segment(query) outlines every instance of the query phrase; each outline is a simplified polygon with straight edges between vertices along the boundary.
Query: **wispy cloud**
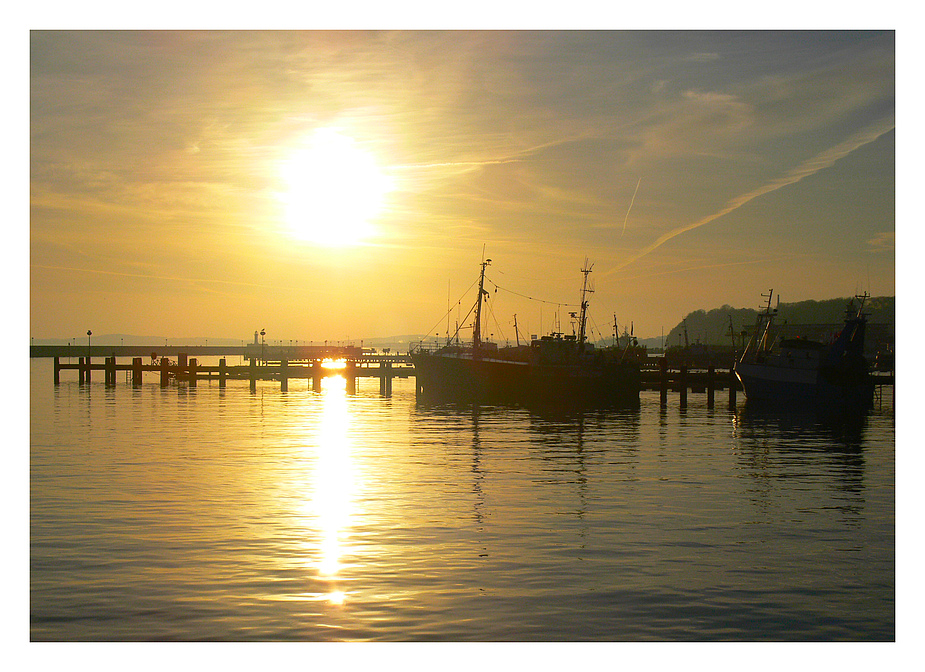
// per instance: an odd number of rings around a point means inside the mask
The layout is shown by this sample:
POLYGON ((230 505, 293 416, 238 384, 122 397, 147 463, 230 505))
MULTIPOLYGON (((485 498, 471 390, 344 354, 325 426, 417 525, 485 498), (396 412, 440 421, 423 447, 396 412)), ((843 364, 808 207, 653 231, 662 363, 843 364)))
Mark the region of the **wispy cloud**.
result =
POLYGON ((874 252, 892 251, 895 250, 895 232, 881 232, 867 241, 869 247, 869 251, 874 252))
POLYGON ((720 59, 720 55, 717 53, 711 53, 701 52, 688 55, 684 60, 689 62, 704 63, 715 61, 720 59))
MULTIPOLYGON (((281 287, 277 284, 265 284, 228 280, 216 278, 192 278, 188 277, 133 273, 74 267, 38 264, 31 264, 29 268, 76 273, 82 273, 99 275, 125 277, 143 279, 206 285, 226 285, 250 287, 275 290, 284 289, 297 289, 304 292, 308 289, 304 286, 281 287)), ((317 293, 322 293, 319 289, 317 293)))
POLYGON ((805 258, 809 255, 801 254, 790 254, 754 259, 714 264, 703 264, 649 273, 643 273, 626 277, 624 280, 638 280, 690 272, 720 268, 752 265, 798 258, 805 258))
POLYGON ((676 228, 661 235, 652 243, 641 250, 619 265, 607 271, 602 275, 608 275, 622 269, 652 252, 668 241, 680 235, 708 224, 736 210, 754 199, 798 182, 831 166, 837 161, 895 128, 895 119, 891 116, 871 125, 837 145, 813 157, 791 170, 781 177, 731 200, 720 210, 689 224, 676 228))

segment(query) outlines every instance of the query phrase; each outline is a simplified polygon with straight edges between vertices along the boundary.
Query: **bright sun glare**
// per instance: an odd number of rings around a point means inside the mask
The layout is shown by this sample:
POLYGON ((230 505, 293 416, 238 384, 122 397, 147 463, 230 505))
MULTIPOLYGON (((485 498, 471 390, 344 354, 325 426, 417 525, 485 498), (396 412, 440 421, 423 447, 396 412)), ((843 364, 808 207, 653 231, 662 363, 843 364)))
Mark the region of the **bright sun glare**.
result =
POLYGON ((371 154, 358 147, 355 140, 332 129, 317 129, 283 164, 281 171, 287 190, 283 196, 288 224, 296 238, 331 247, 357 245, 376 233, 372 222, 380 214, 386 193, 391 190, 391 180, 380 171, 371 154))

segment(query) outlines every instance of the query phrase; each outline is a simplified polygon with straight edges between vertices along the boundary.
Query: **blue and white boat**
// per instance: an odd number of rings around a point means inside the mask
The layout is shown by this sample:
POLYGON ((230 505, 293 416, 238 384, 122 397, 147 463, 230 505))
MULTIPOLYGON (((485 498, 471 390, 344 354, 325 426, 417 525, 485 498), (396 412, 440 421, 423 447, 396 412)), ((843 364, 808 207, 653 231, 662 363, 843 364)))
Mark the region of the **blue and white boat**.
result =
POLYGON ((778 311, 771 308, 772 289, 768 295, 768 306, 759 314, 755 330, 747 346, 735 365, 735 372, 743 387, 747 402, 768 403, 778 405, 808 405, 822 407, 866 408, 872 405, 874 388, 868 365, 863 353, 867 319, 863 309, 867 294, 849 301, 843 327, 829 344, 804 338, 781 338, 773 323, 778 311))

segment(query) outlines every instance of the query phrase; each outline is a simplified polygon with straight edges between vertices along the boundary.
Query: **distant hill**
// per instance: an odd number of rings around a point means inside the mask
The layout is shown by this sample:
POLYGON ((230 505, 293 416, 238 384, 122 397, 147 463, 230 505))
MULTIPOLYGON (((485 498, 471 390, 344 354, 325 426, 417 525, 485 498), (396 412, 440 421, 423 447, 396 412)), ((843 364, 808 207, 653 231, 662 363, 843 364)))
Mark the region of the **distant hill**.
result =
MULTIPOLYGON (((730 345, 729 327, 731 318, 733 329, 737 335, 744 330, 750 333, 760 310, 725 306, 707 311, 699 310, 690 313, 666 335, 668 346, 684 345, 684 330, 686 325, 689 342, 710 345, 730 345)), ((792 303, 773 304, 778 310, 777 323, 792 325, 842 325, 849 297, 820 301, 810 300, 792 303)), ((870 336, 893 343, 895 331, 895 297, 871 297, 865 305, 865 311, 869 316, 868 321, 872 328, 870 336)))

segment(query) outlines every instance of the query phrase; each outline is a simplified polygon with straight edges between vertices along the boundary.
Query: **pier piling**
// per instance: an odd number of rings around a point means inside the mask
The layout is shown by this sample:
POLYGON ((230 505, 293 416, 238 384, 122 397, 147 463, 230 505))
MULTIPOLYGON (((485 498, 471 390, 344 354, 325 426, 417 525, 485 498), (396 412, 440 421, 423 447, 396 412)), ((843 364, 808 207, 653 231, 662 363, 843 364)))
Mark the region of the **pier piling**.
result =
POLYGON ((198 363, 196 358, 189 358, 189 386, 193 387, 197 387, 197 367, 198 363))
POLYGON ((56 386, 60 384, 60 362, 59 357, 54 357, 54 376, 53 381, 56 386))
POLYGON ((312 367, 312 392, 321 392, 321 376, 322 378, 321 361, 319 360, 314 360, 312 367))
POLYGON ((688 370, 686 365, 681 365, 680 370, 679 384, 680 386, 680 404, 682 408, 687 407, 688 380, 687 379, 688 370))
POLYGON ((132 361, 132 383, 134 387, 139 387, 142 383, 142 358, 138 357, 134 357, 132 361))
POLYGON ((728 404, 730 409, 734 410, 736 406, 736 392, 738 381, 734 371, 734 367, 731 367, 729 373, 730 378, 729 389, 729 399, 728 404))
POLYGON ((104 384, 108 387, 114 387, 116 383, 116 358, 112 356, 104 359, 104 384))
POLYGON ((711 364, 708 368, 707 383, 707 405, 709 409, 713 409, 715 401, 715 367, 711 364))
POLYGON ((392 390, 392 370, 391 362, 382 361, 379 366, 380 370, 380 395, 385 396, 391 396, 392 390))
POLYGON ((222 357, 219 361, 219 370, 218 374, 219 378, 219 387, 223 389, 226 385, 226 378, 227 374, 226 365, 226 359, 222 357))
POLYGON ((348 361, 345 368, 346 390, 347 394, 355 394, 357 387, 356 363, 353 361, 348 361))
POLYGON ((660 385, 660 406, 667 406, 668 379, 668 371, 667 360, 663 357, 659 359, 660 379, 659 377, 660 385))

